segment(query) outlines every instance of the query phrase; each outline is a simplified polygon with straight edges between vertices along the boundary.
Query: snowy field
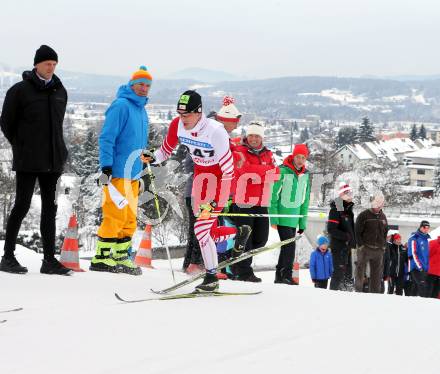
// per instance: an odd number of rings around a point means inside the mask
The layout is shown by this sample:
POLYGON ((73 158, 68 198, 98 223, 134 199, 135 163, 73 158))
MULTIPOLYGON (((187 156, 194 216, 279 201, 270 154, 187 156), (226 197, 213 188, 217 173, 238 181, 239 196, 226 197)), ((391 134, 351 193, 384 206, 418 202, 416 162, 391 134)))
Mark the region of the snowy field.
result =
MULTIPOLYGON (((242 373, 357 373, 439 373, 440 304, 439 300, 337 292, 313 289, 307 271, 301 271, 301 286, 273 285, 273 272, 261 272, 263 284, 223 281, 220 288, 224 291, 263 291, 261 295, 121 304, 112 296, 116 290, 126 297, 147 297, 149 288, 164 288, 172 283, 166 261, 154 261, 155 270, 145 270, 142 278, 125 275, 87 272, 68 277, 39 275, 41 256, 19 246, 17 253, 18 260, 30 269, 27 275, 14 275, 0 272, 0 310, 23 306, 23 311, 0 315, 7 322, 0 325, 0 374, 39 374, 64 373, 86 374, 227 373, 231 374, 242 373)), ((88 263, 84 260, 81 267, 88 269, 88 263)), ((175 262, 175 267, 180 268, 180 260, 175 262)), ((186 276, 177 272, 179 280, 186 276)), ((190 286, 182 291, 191 291, 190 286)))

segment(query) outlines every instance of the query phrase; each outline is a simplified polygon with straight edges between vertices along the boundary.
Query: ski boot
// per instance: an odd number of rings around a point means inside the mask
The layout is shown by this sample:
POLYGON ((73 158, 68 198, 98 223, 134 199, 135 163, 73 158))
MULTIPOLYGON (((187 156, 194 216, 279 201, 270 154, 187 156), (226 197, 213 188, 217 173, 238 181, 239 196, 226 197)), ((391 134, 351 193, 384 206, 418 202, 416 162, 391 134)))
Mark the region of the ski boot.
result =
POLYGON ((250 226, 246 225, 242 225, 237 228, 237 233, 235 237, 235 242, 234 247, 232 250, 232 258, 235 258, 239 256, 244 252, 246 245, 248 239, 250 235, 252 230, 250 226))
POLYGON ((118 272, 124 273, 132 275, 141 275, 143 270, 139 267, 131 260, 129 256, 128 251, 132 244, 131 237, 126 237, 121 239, 118 239, 113 251, 112 257, 116 263, 116 267, 118 272))
POLYGON ((89 268, 90 271, 98 271, 115 273, 118 272, 115 261, 110 257, 111 250, 116 244, 116 239, 112 238, 104 238, 98 237, 96 248, 96 254, 91 261, 91 264, 89 268))
POLYGON ((276 270, 275 279, 274 283, 281 284, 293 285, 297 285, 297 283, 295 283, 292 277, 292 273, 289 274, 289 272, 285 272, 284 269, 279 270, 281 271, 276 270))
MULTIPOLYGON (((234 247, 231 251, 231 257, 236 258, 240 256, 244 251, 246 246, 247 240, 248 240, 252 230, 250 226, 246 225, 241 226, 237 227, 237 234, 236 234, 234 247)), ((236 278, 239 274, 239 269, 238 264, 234 264, 230 266, 230 267, 232 273, 236 278)))
POLYGON ((204 293, 214 292, 218 290, 219 286, 219 282, 217 278, 216 273, 208 273, 208 271, 205 275, 203 282, 199 285, 195 287, 195 291, 197 292, 204 293))

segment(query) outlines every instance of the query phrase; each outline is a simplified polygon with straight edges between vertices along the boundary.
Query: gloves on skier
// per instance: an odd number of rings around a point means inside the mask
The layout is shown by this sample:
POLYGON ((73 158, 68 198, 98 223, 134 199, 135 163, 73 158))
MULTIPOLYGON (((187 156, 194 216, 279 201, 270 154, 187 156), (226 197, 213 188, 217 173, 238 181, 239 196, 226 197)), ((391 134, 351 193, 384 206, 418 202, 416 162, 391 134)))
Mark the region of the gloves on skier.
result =
POLYGON ((102 186, 100 185, 106 186, 108 185, 111 179, 112 175, 112 168, 110 167, 104 167, 103 166, 101 175, 98 177, 97 182, 98 186, 102 186))
POLYGON ((147 163, 153 164, 156 160, 154 155, 155 149, 153 148, 149 149, 146 149, 142 150, 142 153, 140 157, 142 161, 142 162, 147 163))
POLYGON ((211 201, 213 202, 200 204, 199 209, 199 213, 198 218, 201 219, 208 219, 211 217, 211 213, 217 206, 217 204, 213 201, 211 201))

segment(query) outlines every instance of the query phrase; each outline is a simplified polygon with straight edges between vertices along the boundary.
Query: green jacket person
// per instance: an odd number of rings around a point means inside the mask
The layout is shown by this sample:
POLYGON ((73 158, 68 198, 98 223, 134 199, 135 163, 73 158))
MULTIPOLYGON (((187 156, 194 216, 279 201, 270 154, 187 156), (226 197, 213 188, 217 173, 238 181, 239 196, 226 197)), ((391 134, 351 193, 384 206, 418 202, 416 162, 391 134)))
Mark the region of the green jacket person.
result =
MULTIPOLYGON (((271 217, 270 220, 272 227, 277 229, 281 241, 294 237, 298 231, 300 235, 306 228, 311 185, 310 175, 305 166, 306 160, 309 154, 308 147, 304 144, 296 144, 292 155, 287 156, 280 168, 280 178, 274 184, 272 188, 271 203, 269 209, 269 214, 279 214, 300 215, 303 217, 271 217)), ((278 263, 276 267, 275 283, 282 283, 291 285, 295 284, 292 279, 292 269, 295 256, 295 242, 281 247, 278 263)))

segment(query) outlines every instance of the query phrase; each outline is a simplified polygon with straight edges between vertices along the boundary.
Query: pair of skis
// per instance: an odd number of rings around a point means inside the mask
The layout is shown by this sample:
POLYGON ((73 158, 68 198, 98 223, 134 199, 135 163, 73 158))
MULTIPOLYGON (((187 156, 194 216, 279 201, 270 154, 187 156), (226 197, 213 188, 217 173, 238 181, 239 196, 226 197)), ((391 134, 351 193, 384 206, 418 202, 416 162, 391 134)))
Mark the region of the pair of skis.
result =
POLYGON ((199 292, 193 291, 195 292, 172 295, 166 295, 149 298, 137 299, 129 300, 123 298, 115 292, 115 297, 120 301, 127 303, 137 303, 141 302, 150 301, 160 300, 162 301, 167 300, 188 299, 210 297, 234 296, 256 295, 262 293, 262 291, 252 292, 222 292, 218 291, 210 292, 199 292))
MULTIPOLYGON (((133 299, 125 299, 115 292, 115 297, 120 301, 127 303, 132 303, 156 300, 171 300, 187 298, 192 298, 214 296, 227 296, 250 295, 254 295, 262 292, 241 293, 239 292, 231 292, 199 293, 197 292, 174 295, 166 295, 169 293, 194 282, 204 277, 205 273, 201 273, 167 288, 160 290, 150 290, 154 293, 161 296, 153 298, 133 299)), ((250 251, 246 252, 235 258, 231 258, 220 263, 218 265, 217 269, 220 270, 234 264, 262 253, 270 251, 292 243, 299 239, 303 234, 278 242, 277 242, 270 245, 254 249, 250 251)))
MULTIPOLYGON (((18 308, 11 309, 5 310, 0 310, 0 313, 4 313, 17 312, 22 310, 24 309, 20 307, 18 308)), ((0 320, 0 323, 4 323, 8 321, 6 320, 0 320)))

